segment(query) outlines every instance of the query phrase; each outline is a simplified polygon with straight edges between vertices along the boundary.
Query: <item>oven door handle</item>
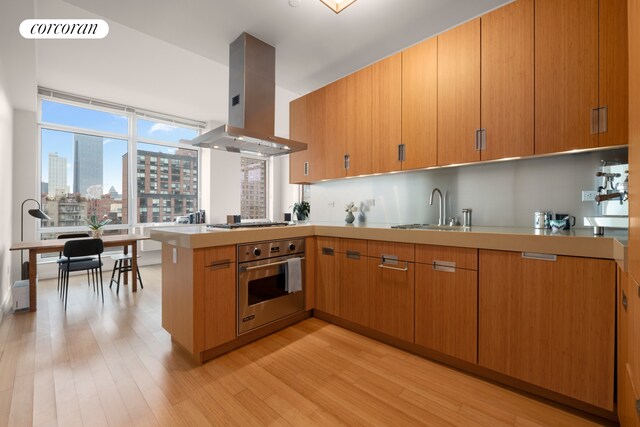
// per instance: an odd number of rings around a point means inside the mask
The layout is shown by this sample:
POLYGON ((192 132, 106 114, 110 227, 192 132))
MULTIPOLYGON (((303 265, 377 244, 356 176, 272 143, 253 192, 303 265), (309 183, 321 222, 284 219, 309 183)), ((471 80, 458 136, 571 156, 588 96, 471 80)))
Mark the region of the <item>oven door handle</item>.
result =
MULTIPOLYGON (((280 261, 272 263, 259 265, 255 266, 245 267, 244 266, 240 267, 240 271, 242 272, 255 270, 265 268, 279 265, 286 264, 288 260, 282 260, 284 261, 280 261)), ((299 260, 303 260, 306 258, 304 257, 300 257, 299 260)))

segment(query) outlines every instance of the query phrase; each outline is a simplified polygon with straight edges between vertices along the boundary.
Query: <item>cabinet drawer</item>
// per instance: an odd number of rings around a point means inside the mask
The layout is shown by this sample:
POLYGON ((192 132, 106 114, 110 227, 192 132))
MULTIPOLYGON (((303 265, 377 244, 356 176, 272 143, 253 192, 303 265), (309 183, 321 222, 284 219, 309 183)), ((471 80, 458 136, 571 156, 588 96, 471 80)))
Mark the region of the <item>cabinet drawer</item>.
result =
POLYGON ((413 262, 414 260, 414 244, 376 241, 368 241, 368 257, 378 258, 387 257, 394 257, 398 260, 413 262))
POLYGON ((338 252, 338 242, 340 239, 332 237, 316 237, 316 248, 318 256, 322 255, 324 251, 325 254, 332 252, 338 252))
POLYGON ((337 251, 341 253, 357 255, 363 257, 367 256, 367 240, 357 239, 338 239, 338 245, 337 251))
POLYGON ((423 245, 419 244, 415 246, 415 262, 425 264, 430 264, 442 262, 444 264, 451 267, 460 268, 471 270, 477 270, 478 254, 477 249, 450 247, 445 246, 423 245))
POLYGON ((212 247, 201 250, 203 251, 203 266, 208 267, 214 265, 224 264, 229 263, 235 263, 236 259, 236 247, 232 245, 228 246, 212 247))

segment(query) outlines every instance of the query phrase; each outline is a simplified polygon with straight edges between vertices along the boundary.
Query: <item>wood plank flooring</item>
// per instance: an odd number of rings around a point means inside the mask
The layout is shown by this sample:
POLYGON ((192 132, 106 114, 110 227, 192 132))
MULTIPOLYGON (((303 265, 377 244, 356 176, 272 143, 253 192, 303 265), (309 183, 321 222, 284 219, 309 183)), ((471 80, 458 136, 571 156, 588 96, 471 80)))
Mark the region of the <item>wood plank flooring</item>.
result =
POLYGON ((343 425, 481 425, 485 426, 594 425, 592 421, 464 374, 313 318, 199 366, 172 347, 169 335, 161 328, 160 267, 154 266, 141 269, 145 289, 133 294, 125 286, 118 296, 106 287, 104 307, 94 292, 79 277, 71 280, 67 313, 58 298, 55 279, 39 282, 38 312, 6 316, 0 325, 0 426, 104 426, 137 425, 151 426, 248 425, 338 426, 343 425))

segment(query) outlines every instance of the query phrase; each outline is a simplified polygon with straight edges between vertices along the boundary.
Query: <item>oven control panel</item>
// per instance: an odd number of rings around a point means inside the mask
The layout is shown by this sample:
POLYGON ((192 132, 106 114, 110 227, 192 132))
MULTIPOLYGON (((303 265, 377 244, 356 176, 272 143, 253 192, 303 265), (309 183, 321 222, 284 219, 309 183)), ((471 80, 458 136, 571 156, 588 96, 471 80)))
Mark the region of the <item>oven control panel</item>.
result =
POLYGON ((304 255, 305 249, 305 242, 304 238, 298 238, 294 239, 290 239, 253 243, 238 245, 238 263, 278 257, 288 255, 292 255, 297 254, 304 255))

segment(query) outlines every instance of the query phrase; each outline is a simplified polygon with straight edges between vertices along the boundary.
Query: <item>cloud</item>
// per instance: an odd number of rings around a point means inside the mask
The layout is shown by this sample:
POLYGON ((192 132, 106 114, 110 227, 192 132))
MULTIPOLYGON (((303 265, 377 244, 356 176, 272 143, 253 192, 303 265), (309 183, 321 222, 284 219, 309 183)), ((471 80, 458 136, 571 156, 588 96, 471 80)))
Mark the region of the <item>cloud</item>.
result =
POLYGON ((149 133, 160 132, 170 132, 178 128, 175 126, 170 125, 162 123, 154 123, 150 129, 149 133))

